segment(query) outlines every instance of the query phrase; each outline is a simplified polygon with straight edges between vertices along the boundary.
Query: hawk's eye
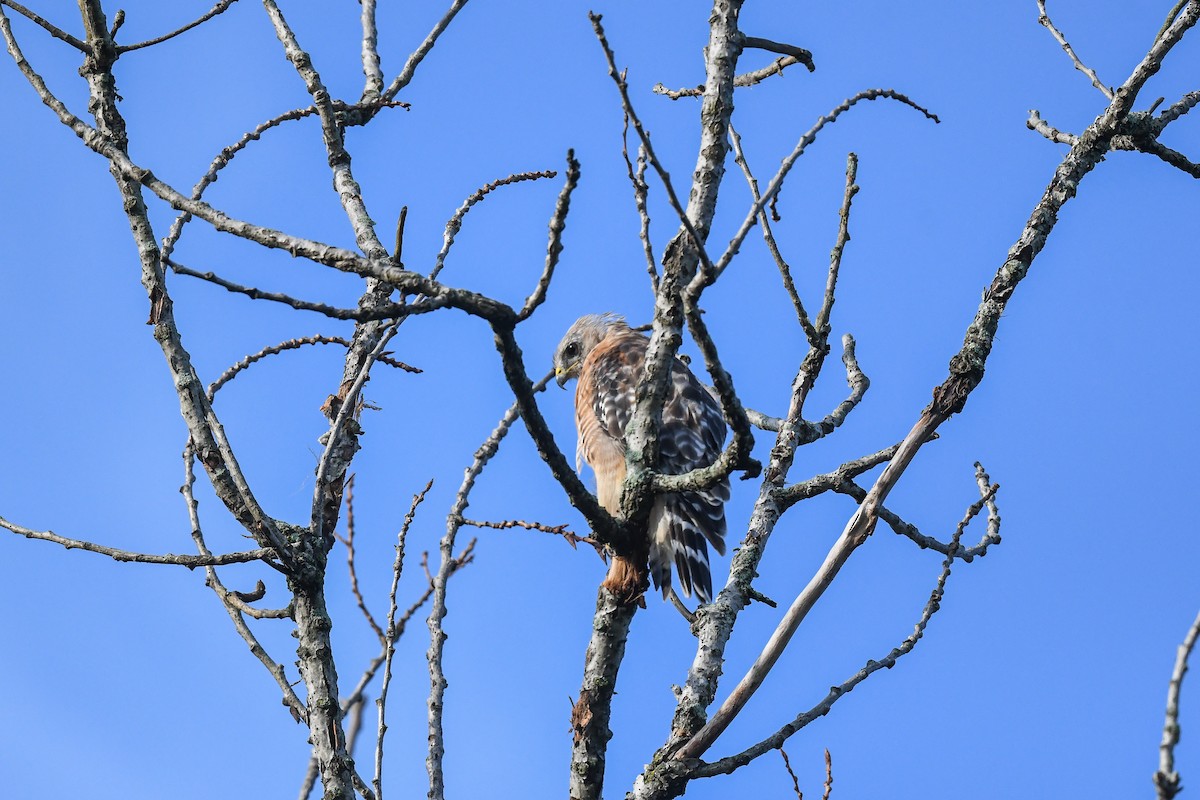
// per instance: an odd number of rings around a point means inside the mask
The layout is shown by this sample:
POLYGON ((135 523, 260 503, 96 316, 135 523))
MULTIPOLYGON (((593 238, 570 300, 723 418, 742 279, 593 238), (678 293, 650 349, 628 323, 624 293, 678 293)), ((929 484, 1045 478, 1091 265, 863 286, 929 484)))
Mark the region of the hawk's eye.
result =
POLYGON ((564 353, 567 358, 573 358, 577 356, 579 352, 579 347, 576 342, 572 342, 565 347, 564 353))

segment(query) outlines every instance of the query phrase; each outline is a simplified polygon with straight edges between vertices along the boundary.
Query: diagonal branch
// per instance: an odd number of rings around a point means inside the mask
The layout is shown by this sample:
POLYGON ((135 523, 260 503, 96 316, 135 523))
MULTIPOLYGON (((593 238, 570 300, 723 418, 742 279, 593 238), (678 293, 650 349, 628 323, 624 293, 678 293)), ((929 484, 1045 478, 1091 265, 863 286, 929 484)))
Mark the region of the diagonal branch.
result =
POLYGON ((69 44, 78 50, 86 54, 91 52, 90 46, 76 37, 59 28, 31 10, 13 0, 0 0, 0 6, 7 6, 41 27, 53 36, 69 44))
POLYGON ((880 669, 893 667, 902 656, 909 654, 922 637, 932 617, 939 609, 960 539, 967 525, 986 503, 982 498, 969 508, 952 536, 950 550, 943 563, 941 572, 912 634, 880 661, 871 660, 851 678, 840 685, 832 687, 824 699, 811 709, 801 714, 774 734, 738 754, 707 764, 701 764, 693 770, 691 777, 704 777, 729 773, 771 750, 778 749, 791 735, 827 713, 838 700, 880 669))
POLYGON ((202 24, 212 18, 222 13, 238 0, 220 0, 210 10, 197 19, 167 34, 131 45, 117 45, 117 52, 121 54, 159 44, 182 34, 202 24))
POLYGON ((1111 102, 1114 98, 1113 90, 1101 81, 1095 71, 1083 64, 1068 41, 1050 19, 1046 9, 1046 0, 1037 0, 1039 15, 1038 21, 1049 31, 1071 60, 1075 68, 1090 78, 1093 86, 1099 90, 1111 102))
POLYGON ((435 45, 441 35, 461 9, 466 5, 467 0, 454 0, 447 12, 440 18, 426 38, 409 57, 401 71, 383 94, 382 99, 386 101, 390 101, 411 82, 417 68, 435 45))

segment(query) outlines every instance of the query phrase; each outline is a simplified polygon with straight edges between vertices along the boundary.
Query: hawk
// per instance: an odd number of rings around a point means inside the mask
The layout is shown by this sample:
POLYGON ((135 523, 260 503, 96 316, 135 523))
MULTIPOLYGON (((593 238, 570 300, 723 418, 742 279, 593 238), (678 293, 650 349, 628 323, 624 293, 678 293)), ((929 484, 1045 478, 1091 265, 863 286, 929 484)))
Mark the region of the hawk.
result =
MULTIPOLYGON (((635 387, 642 373, 649 339, 629 328, 622 317, 612 314, 582 316, 567 332, 553 357, 558 386, 563 387, 570 378, 579 378, 574 399, 578 434, 577 469, 581 459, 594 469, 599 504, 615 516, 619 511, 621 490, 626 471, 625 431, 633 412, 635 387)), ((666 597, 671 586, 673 565, 684 596, 695 594, 702 603, 712 601, 712 585, 706 541, 723 556, 726 524, 723 506, 730 496, 727 478, 705 491, 668 493, 656 497, 649 518, 648 532, 639 557, 614 556, 604 586, 625 602, 637 601, 646 589, 647 559, 650 576, 666 597)), ((712 464, 720 453, 727 429, 719 404, 678 358, 672 364, 659 427, 659 470, 665 474, 680 474, 712 464)))

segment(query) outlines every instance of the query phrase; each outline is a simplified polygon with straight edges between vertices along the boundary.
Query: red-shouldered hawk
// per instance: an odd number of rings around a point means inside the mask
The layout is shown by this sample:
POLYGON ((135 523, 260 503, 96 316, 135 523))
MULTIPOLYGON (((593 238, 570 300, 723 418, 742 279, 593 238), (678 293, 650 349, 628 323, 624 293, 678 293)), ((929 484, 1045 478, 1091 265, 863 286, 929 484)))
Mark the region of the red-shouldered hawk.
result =
MULTIPOLYGON (((598 502, 609 512, 617 515, 626 467, 625 431, 635 406, 634 391, 643 369, 649 339, 631 329, 619 315, 585 315, 571 326, 553 357, 559 387, 572 378, 579 378, 574 401, 578 434, 577 466, 581 458, 596 474, 598 502)), ((674 564, 684 596, 694 593, 702 603, 712 601, 712 585, 706 540, 723 556, 725 525, 724 504, 730 496, 727 478, 706 491, 662 494, 657 497, 651 511, 644 555, 630 559, 614 556, 604 585, 623 601, 634 602, 645 590, 647 557, 650 576, 666 597, 671 584, 671 569, 674 564)), ((718 404, 682 361, 676 360, 672 366, 659 428, 659 470, 665 474, 680 474, 712 464, 720 454, 727 428, 718 404)))

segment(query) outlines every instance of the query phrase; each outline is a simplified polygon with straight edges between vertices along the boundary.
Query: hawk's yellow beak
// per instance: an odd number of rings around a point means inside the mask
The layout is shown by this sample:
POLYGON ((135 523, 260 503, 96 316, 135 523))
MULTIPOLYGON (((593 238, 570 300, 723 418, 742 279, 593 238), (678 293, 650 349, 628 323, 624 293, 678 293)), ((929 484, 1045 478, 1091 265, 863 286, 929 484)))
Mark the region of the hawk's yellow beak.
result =
POLYGON ((565 384, 568 379, 567 372, 562 366, 556 366, 555 369, 556 382, 560 388, 565 388, 565 384))

